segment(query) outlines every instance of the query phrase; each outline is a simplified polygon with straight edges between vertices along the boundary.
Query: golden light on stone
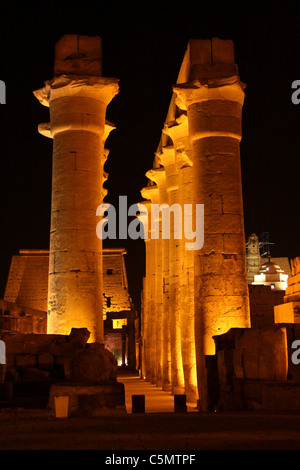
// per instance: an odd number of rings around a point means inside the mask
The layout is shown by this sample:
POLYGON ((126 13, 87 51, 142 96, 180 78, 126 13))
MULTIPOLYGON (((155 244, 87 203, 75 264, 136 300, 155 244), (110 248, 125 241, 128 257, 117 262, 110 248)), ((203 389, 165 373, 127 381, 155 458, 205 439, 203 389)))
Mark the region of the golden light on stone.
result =
POLYGON ((45 87, 34 92, 39 101, 50 108, 50 124, 38 126, 40 131, 53 139, 53 157, 51 217, 47 332, 54 334, 69 334, 72 327, 86 327, 91 333, 89 341, 103 342, 102 293, 102 242, 96 235, 96 211, 106 193, 102 188, 105 177, 103 168, 107 153, 104 147, 105 140, 114 126, 105 120, 106 108, 110 101, 118 92, 118 79, 101 77, 101 63, 102 51, 100 38, 71 35, 66 35, 56 44, 55 57, 54 78, 46 83, 45 87))
POLYGON ((153 349, 144 365, 143 375, 156 384, 161 384, 160 370, 169 371, 164 379, 174 393, 185 393, 189 402, 195 403, 199 397, 200 408, 204 410, 208 408, 206 359, 215 354, 214 336, 227 332, 231 327, 250 328, 250 317, 247 278, 239 143, 241 139, 241 116, 244 99, 244 84, 240 83, 232 42, 214 38, 210 40, 190 40, 184 57, 166 119, 153 167, 146 175, 150 181, 147 187, 142 190, 142 195, 152 203, 185 204, 204 204, 204 246, 193 251, 185 250, 185 239, 176 239, 174 230, 162 251, 162 240, 146 241, 152 247, 146 250, 146 271, 143 325, 152 324, 154 314, 156 322, 150 334, 145 335, 145 340, 153 349), (160 330, 165 338, 164 354, 160 354, 160 330), (166 340, 170 345, 168 354, 166 340))

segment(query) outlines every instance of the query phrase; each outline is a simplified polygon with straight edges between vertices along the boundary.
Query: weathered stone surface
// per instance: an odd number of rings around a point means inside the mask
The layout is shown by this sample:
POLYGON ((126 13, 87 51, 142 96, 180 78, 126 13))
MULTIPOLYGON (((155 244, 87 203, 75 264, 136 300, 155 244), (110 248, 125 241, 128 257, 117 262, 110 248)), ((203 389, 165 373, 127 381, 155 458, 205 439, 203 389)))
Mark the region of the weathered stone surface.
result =
POLYGON ((115 383, 98 385, 84 385, 61 383, 52 385, 50 390, 48 406, 50 410, 54 409, 55 405, 54 396, 70 396, 70 413, 81 413, 95 415, 108 411, 125 411, 125 397, 124 384, 116 382, 115 383))
POLYGON ((262 388, 263 403, 262 408, 270 410, 291 411, 300 411, 300 383, 265 383, 262 388))
POLYGON ((0 364, 0 384, 4 383, 5 379, 6 372, 7 366, 6 364, 0 364))
POLYGON ((42 369, 46 369, 46 370, 50 369, 50 371, 53 367, 54 363, 54 356, 50 353, 45 353, 47 352, 40 354, 38 357, 38 366, 42 369))
POLYGON ((117 362, 114 356, 100 344, 93 344, 93 346, 76 352, 67 357, 65 361, 65 378, 73 382, 95 384, 99 384, 111 381, 116 379, 117 366, 117 362))
POLYGON ((284 381, 287 379, 289 370, 287 330, 285 326, 274 326, 254 329, 231 329, 225 334, 214 337, 218 357, 219 379, 221 383, 230 383, 235 379, 255 379, 273 381, 284 381))
POLYGON ((39 368, 35 367, 31 367, 27 366, 28 367, 22 367, 20 370, 20 374, 22 382, 24 381, 27 382, 35 382, 44 381, 44 380, 49 378, 49 371, 39 369, 39 368))
POLYGON ((0 402, 3 401, 10 401, 13 395, 13 389, 12 384, 8 382, 3 383, 2 384, 0 380, 0 402))
POLYGON ((104 140, 112 126, 106 124, 105 115, 107 105, 118 92, 118 79, 101 77, 101 38, 76 35, 66 35, 56 44, 55 55, 55 68, 56 74, 52 80, 47 81, 45 87, 34 92, 39 101, 50 108, 50 124, 49 128, 53 142, 52 206, 49 263, 48 302, 47 333, 67 334, 72 327, 87 327, 90 332, 90 341, 103 341, 102 300, 102 240, 96 236, 91 243, 90 233, 95 232, 97 222, 95 218, 96 210, 102 202, 103 166, 107 156, 104 151, 104 140), (70 229, 77 232, 75 238, 68 237, 70 229), (84 51, 78 55, 78 43, 82 45, 84 51), (76 237, 80 238, 81 249, 76 245, 76 237), (64 250, 58 248, 63 239, 64 250))
POLYGON ((32 367, 36 365, 37 364, 37 360, 36 356, 28 354, 23 354, 25 355, 20 355, 16 356, 16 366, 19 367, 32 367))
POLYGON ((90 337, 90 333, 87 328, 72 328, 72 329, 69 336, 69 341, 72 342, 76 343, 79 346, 84 347, 88 341, 89 337, 90 337))

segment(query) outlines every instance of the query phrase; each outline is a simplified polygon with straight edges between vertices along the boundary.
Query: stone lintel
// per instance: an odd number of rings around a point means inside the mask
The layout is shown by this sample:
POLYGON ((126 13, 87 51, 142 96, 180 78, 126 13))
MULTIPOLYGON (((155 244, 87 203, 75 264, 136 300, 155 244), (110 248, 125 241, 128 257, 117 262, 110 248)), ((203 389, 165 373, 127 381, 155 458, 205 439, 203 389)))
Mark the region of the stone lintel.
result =
POLYGON ((83 73, 95 76, 101 76, 102 72, 102 39, 98 36, 86 36, 75 34, 66 34, 55 44, 55 51, 54 74, 59 75, 66 73, 69 74, 83 73))
POLYGON ((234 44, 232 40, 226 40, 215 37, 210 39, 191 39, 188 43, 187 49, 183 60, 178 78, 177 83, 181 83, 200 78, 204 79, 214 77, 221 77, 238 74, 238 68, 235 63, 234 52, 234 44))

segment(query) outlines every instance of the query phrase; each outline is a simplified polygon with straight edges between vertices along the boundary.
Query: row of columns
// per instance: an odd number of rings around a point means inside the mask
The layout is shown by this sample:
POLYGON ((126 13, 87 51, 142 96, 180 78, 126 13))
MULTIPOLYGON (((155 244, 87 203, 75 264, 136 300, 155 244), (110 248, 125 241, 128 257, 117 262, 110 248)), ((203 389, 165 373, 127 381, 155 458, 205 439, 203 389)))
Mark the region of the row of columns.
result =
MULTIPOLYGON (((162 238, 162 212, 158 211, 159 220, 153 221, 159 223, 159 237, 155 239, 152 227, 152 220, 148 219, 149 235, 146 241, 146 274, 144 282, 144 291, 143 332, 145 360, 143 374, 151 382, 174 394, 186 394, 188 403, 196 403, 198 398, 197 388, 194 331, 193 286, 193 252, 185 250, 186 239, 180 237, 180 233, 176 233, 179 228, 170 215, 170 238, 162 238)), ((170 206, 179 204, 182 209, 183 204, 193 203, 192 177, 191 173, 192 165, 187 144, 188 135, 187 118, 183 114, 178 120, 169 126, 165 126, 163 132, 171 145, 164 146, 156 156, 156 161, 160 165, 145 173, 151 183, 140 192, 147 201, 148 213, 151 215, 151 204, 166 205, 170 206)))
POLYGON ((194 66, 192 80, 173 86, 175 100, 174 121, 164 125, 162 144, 156 156, 154 168, 146 174, 150 184, 140 192, 149 204, 179 204, 184 214, 184 204, 193 204, 193 228, 195 229, 196 205, 204 205, 204 245, 187 251, 184 237, 176 238, 174 227, 169 240, 152 239, 150 228, 146 246, 146 271, 143 307, 143 329, 144 351, 148 353, 144 364, 143 377, 175 394, 186 393, 188 402, 198 402, 199 409, 209 410, 208 362, 207 357, 215 355, 214 336, 227 332, 231 328, 250 328, 249 302, 247 281, 241 172, 239 148, 241 137, 241 117, 244 98, 244 86, 239 80, 235 64, 231 64, 232 42, 213 42, 199 43, 205 48, 215 48, 203 59, 204 54, 195 53, 197 44, 192 44, 196 60, 205 60, 205 64, 194 66), (222 53, 228 63, 213 63, 222 60, 222 53), (205 74, 205 80, 194 76, 198 74, 205 74))

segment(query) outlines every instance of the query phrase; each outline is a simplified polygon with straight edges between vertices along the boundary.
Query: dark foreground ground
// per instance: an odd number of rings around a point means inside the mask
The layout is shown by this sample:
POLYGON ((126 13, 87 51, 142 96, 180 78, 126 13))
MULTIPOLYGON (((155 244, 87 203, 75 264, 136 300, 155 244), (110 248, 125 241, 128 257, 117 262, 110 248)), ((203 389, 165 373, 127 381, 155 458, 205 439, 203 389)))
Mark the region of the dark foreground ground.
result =
POLYGON ((127 450, 165 450, 180 451, 203 450, 300 450, 300 414, 290 413, 246 412, 199 414, 201 413, 171 413, 121 414, 113 416, 56 418, 53 413, 44 410, 6 409, 2 408, 0 412, 0 450, 105 450, 108 456, 112 455, 112 450, 117 457, 118 451, 127 450))

